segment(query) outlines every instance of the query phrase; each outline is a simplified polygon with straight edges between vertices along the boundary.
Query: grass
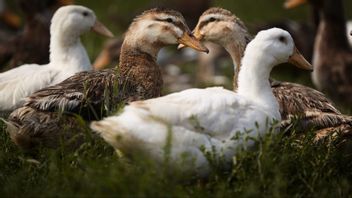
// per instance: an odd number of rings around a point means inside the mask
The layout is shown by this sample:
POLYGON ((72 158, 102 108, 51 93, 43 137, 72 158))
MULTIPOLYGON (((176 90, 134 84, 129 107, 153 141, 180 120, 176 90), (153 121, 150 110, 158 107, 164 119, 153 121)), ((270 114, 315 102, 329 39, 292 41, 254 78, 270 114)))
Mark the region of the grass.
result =
MULTIPOLYGON (((288 197, 346 197, 351 196, 352 188, 352 164, 351 155, 347 152, 351 149, 349 144, 326 143, 314 144, 312 132, 307 131, 305 137, 282 134, 278 135, 268 134, 257 142, 256 147, 250 150, 240 149, 234 157, 232 169, 228 172, 215 171, 207 180, 183 180, 178 172, 170 172, 167 167, 160 166, 141 156, 132 162, 120 156, 107 144, 101 139, 87 138, 87 142, 74 152, 68 152, 63 149, 53 150, 42 149, 34 156, 23 153, 11 141, 4 128, 3 123, 0 123, 0 197, 67 197, 78 196, 155 197, 288 197)), ((307 7, 289 11, 287 16, 281 8, 281 1, 270 1, 269 5, 266 0, 256 1, 255 7, 252 1, 216 0, 216 5, 230 9, 248 23, 257 23, 285 18, 293 18, 304 20, 306 16, 307 7), (264 7, 273 11, 263 12, 257 12, 264 7)), ((115 0, 108 0, 103 3, 92 1, 76 1, 80 4, 85 5, 95 10, 99 19, 105 23, 115 33, 123 33, 112 15, 116 13, 123 15, 146 4, 145 0, 133 4, 127 1, 115 0)), ((91 57, 96 57, 100 50, 104 39, 91 34, 84 37, 83 41, 91 57)), ((273 75, 279 79, 284 75, 280 72, 273 75)), ((297 81, 296 77, 284 76, 285 81, 293 78, 297 81)), ((230 66, 229 74, 233 72, 230 66)), ((308 78, 302 77, 303 81, 308 78)))
POLYGON ((107 144, 99 138, 91 138, 75 152, 68 152, 62 149, 54 150, 41 149, 35 157, 23 153, 13 144, 2 126, 0 133, 0 194, 4 197, 35 197, 100 196, 133 197, 143 197, 147 196, 160 197, 231 197, 235 196, 244 197, 304 197, 308 196, 319 197, 348 197, 352 191, 352 164, 351 155, 347 152, 349 144, 339 147, 334 142, 330 143, 313 144, 313 137, 312 133, 300 138, 296 135, 289 135, 282 133, 278 135, 269 134, 257 141, 256 148, 249 150, 241 148, 234 157, 232 169, 228 172, 216 171, 206 180, 190 180, 182 179, 179 172, 170 172, 167 167, 156 164, 144 157, 137 158, 132 161, 120 156, 107 144))

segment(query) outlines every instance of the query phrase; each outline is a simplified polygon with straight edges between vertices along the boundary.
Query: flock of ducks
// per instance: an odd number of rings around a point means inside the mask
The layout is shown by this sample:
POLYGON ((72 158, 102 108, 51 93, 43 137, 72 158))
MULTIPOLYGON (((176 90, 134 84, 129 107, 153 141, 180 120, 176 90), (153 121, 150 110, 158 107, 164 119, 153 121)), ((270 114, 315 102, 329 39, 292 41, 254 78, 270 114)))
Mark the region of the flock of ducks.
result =
MULTIPOLYGON (((75 148, 84 141, 82 136, 84 129, 81 119, 90 124, 90 128, 102 137, 115 148, 131 157, 142 154, 160 163, 165 162, 165 156, 169 155, 170 165, 175 168, 181 167, 184 172, 205 176, 211 172, 211 163, 207 157, 210 152, 216 162, 222 160, 223 168, 228 168, 239 145, 251 146, 255 143, 249 139, 256 138, 271 130, 276 131, 279 127, 289 129, 293 124, 303 131, 313 128, 318 139, 337 131, 352 132, 352 117, 341 113, 324 94, 312 88, 289 82, 279 82, 270 78, 270 72, 275 66, 288 62, 302 69, 313 70, 313 66, 301 55, 289 33, 283 29, 275 28, 261 31, 253 38, 242 21, 228 10, 221 8, 210 8, 201 15, 195 28, 191 33, 181 13, 173 10, 156 8, 145 11, 134 19, 125 34, 120 50, 119 65, 114 68, 95 71, 80 40, 81 35, 91 30, 108 37, 114 36, 102 23, 97 20, 93 11, 83 6, 67 5, 58 9, 51 20, 50 33, 50 62, 45 65, 30 64, 20 66, 0 74, 0 112, 11 112, 6 120, 7 130, 13 142, 26 151, 30 151, 41 146, 56 148, 62 143, 75 148), (233 61, 233 90, 227 90, 221 87, 213 87, 202 89, 193 88, 161 97, 163 82, 161 70, 157 62, 157 55, 164 46, 179 44, 178 48, 189 47, 201 52, 210 52, 203 42, 210 42, 222 46, 229 54, 233 61), (236 138, 240 133, 247 138, 236 138)), ((330 21, 344 13, 328 11, 332 0, 320 1, 321 16, 314 53, 314 69, 313 78, 316 83, 323 78, 321 70, 331 71, 337 77, 332 77, 330 86, 334 86, 336 98, 344 98, 348 103, 352 87, 348 57, 349 50, 345 33, 345 22, 342 17, 338 27, 330 21), (336 42, 336 35, 346 38, 336 42), (327 58, 319 59, 325 51, 327 58)), ((304 0, 288 0, 287 4, 292 6, 305 2, 304 0)), ((316 86, 324 91, 326 87, 316 86)), ((336 3, 338 9, 340 4, 336 3)))
MULTIPOLYGON (((313 89, 296 83, 282 82, 271 80, 271 86, 274 94, 280 105, 280 113, 283 120, 282 123, 286 129, 287 124, 292 124, 291 120, 297 116, 301 118, 295 124, 300 126, 301 128, 314 127, 321 129, 333 127, 337 125, 351 121, 351 118, 342 115, 333 105, 331 101, 324 96, 324 94, 313 89)), ((242 58, 247 44, 252 36, 248 32, 243 22, 229 11, 221 8, 212 8, 203 13, 196 27, 193 32, 196 38, 206 41, 215 43, 225 48, 232 58, 235 69, 233 81, 234 83, 234 92, 237 88, 238 76, 241 65, 241 58, 242 58), (215 21, 209 23, 210 18, 215 21)))

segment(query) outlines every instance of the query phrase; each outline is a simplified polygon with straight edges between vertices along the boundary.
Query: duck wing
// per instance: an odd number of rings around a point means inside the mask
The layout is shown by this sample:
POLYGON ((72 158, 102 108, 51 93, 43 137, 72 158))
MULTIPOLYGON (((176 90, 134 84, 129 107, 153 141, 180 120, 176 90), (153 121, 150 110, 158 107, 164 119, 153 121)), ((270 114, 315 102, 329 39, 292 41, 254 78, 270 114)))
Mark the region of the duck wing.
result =
POLYGON ((84 118, 89 120, 94 119, 98 119, 105 115, 107 111, 114 111, 118 105, 123 105, 127 102, 139 99, 143 99, 142 94, 139 93, 133 82, 125 78, 120 77, 116 69, 107 69, 100 71, 87 71, 78 73, 58 84, 43 89, 36 92, 26 99, 25 106, 41 111, 47 111, 52 112, 57 111, 75 113, 79 114, 84 118))
POLYGON ((352 123, 352 119, 350 116, 346 116, 342 114, 334 107, 332 102, 322 93, 318 91, 308 87, 299 84, 284 82, 272 81, 272 86, 273 92, 279 103, 280 107, 280 112, 282 116, 283 125, 291 124, 291 119, 295 117, 299 118, 298 123, 301 128, 314 127, 318 129, 337 126, 344 124, 352 123))
POLYGON ((49 69, 45 66, 41 66, 34 64, 29 65, 25 65, 8 71, 0 74, 0 111, 5 111, 12 110, 24 102, 24 98, 36 91, 46 87, 50 85, 59 73, 58 71, 49 69))
POLYGON ((122 114, 105 119, 114 123, 116 131, 125 131, 134 132, 138 134, 147 131, 151 131, 148 133, 157 133, 157 129, 154 129, 153 120, 164 124, 164 126, 181 127, 188 130, 220 139, 227 139, 237 131, 242 131, 246 129, 253 129, 256 121, 262 124, 267 119, 267 114, 259 109, 250 102, 231 91, 215 87, 216 88, 198 89, 191 89, 161 97, 144 101, 140 101, 132 102, 129 106, 125 107, 122 114))

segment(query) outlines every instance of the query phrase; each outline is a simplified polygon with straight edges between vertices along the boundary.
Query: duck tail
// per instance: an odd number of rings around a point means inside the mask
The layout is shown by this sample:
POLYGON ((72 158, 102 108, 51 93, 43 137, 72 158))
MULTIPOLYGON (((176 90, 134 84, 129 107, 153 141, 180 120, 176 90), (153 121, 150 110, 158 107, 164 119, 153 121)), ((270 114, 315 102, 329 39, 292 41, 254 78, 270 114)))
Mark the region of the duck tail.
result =
POLYGON ((122 123, 118 122, 121 120, 117 120, 113 118, 106 118, 106 119, 99 121, 94 121, 90 124, 90 128, 94 131, 98 133, 104 140, 116 149, 122 152, 127 153, 128 153, 133 150, 133 151, 137 149, 138 145, 142 145, 142 144, 139 138, 133 135, 133 133, 128 132, 122 123))
POLYGON ((330 126, 320 129, 316 132, 316 136, 315 141, 323 139, 328 136, 338 133, 340 134, 339 136, 343 139, 351 139, 352 137, 352 116, 344 115, 336 115, 336 123, 334 126, 330 126))
POLYGON ((106 119, 99 121, 95 121, 91 122, 90 127, 92 130, 96 132, 108 142, 113 145, 115 144, 119 136, 121 135, 119 131, 120 131, 119 123, 117 122, 111 122, 110 120, 106 119))

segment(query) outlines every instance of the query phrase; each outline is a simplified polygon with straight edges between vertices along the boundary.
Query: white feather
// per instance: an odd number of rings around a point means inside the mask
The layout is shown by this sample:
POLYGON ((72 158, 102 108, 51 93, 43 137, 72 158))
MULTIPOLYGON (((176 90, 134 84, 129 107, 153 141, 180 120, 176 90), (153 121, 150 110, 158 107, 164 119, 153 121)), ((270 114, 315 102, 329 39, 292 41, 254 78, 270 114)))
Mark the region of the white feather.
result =
MULTIPOLYGON (((247 46, 240 75, 239 89, 237 93, 217 87, 202 89, 191 89, 161 97, 144 101, 138 101, 126 106, 120 115, 112 116, 91 124, 92 129, 99 132, 104 139, 116 148, 131 155, 142 153, 159 162, 163 162, 165 155, 165 146, 170 138, 171 146, 170 154, 171 164, 178 168, 181 163, 183 171, 191 171, 201 175, 207 175, 210 170, 209 163, 204 152, 214 152, 216 161, 224 157, 227 166, 231 164, 232 157, 235 153, 238 146, 244 143, 241 139, 233 140, 237 133, 247 131, 246 135, 256 138, 261 134, 269 130, 274 120, 280 121, 279 107, 271 90, 268 80, 270 71, 275 65, 287 61, 289 56, 293 53, 293 41, 291 37, 286 31, 279 29, 271 29, 258 34, 256 38, 247 46), (288 38, 288 45, 277 44, 280 34, 288 38)), ((246 142, 250 145, 254 142, 246 142)))
POLYGON ((346 22, 347 38, 350 45, 352 48, 352 36, 350 34, 352 30, 352 20, 350 20, 346 22))
POLYGON ((34 92, 38 90, 60 82, 78 72, 84 71, 93 69, 85 49, 81 43, 79 36, 84 33, 90 30, 96 20, 94 13, 89 9, 82 6, 71 6, 63 6, 54 14, 50 31, 51 32, 50 53, 50 63, 45 65, 29 64, 23 65, 16 68, 0 74, 0 111, 10 111, 21 105, 25 98, 34 92), (81 13, 86 12, 90 13, 89 17, 84 17, 81 13))

